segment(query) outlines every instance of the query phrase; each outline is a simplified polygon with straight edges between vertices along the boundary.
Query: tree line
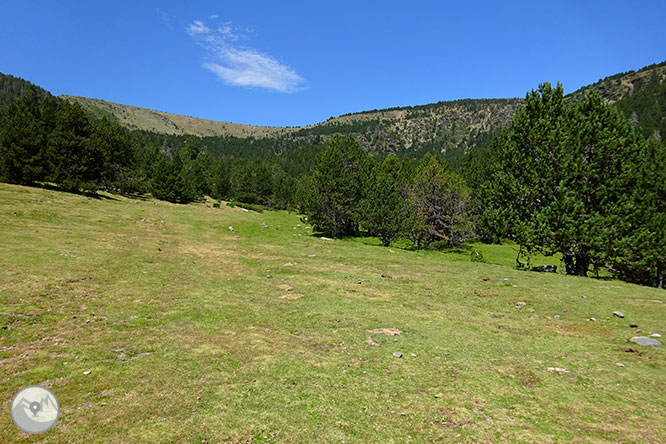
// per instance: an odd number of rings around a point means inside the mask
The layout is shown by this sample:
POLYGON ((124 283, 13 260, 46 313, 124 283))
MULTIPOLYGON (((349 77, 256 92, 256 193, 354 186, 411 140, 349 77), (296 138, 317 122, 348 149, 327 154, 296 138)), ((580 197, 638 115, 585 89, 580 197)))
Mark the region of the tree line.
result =
MULTIPOLYGON (((592 90, 580 101, 565 99, 561 85, 543 84, 528 94, 510 126, 467 152, 454 150, 446 156, 422 152, 418 157, 403 155, 368 155, 352 136, 335 136, 325 144, 311 144, 274 152, 269 141, 256 141, 256 152, 249 152, 245 144, 229 139, 169 136, 124 129, 115 120, 88 115, 78 104, 66 102, 31 86, 0 111, 0 181, 22 184, 52 184, 71 192, 95 192, 99 189, 128 194, 150 193, 157 198, 181 204, 209 197, 272 208, 296 210, 304 214, 315 231, 332 237, 366 235, 379 237, 383 245, 407 241, 417 248, 457 247, 472 239, 495 243, 510 238, 520 246, 519 264, 526 267, 532 254, 561 254, 567 274, 587 275, 590 270, 605 268, 624 280, 662 287, 666 268, 666 149, 658 139, 632 126, 629 120, 592 90)), ((646 118, 652 133, 662 125, 646 118)), ((655 110, 654 100, 636 96, 648 104, 655 110)))

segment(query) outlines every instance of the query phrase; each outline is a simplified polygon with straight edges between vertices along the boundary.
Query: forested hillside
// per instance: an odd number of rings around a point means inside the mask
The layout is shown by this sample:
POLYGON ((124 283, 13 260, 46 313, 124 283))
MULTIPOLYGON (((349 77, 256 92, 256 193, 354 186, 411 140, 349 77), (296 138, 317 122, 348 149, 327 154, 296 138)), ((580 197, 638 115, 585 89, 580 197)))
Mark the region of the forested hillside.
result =
POLYGON ((50 93, 41 88, 37 87, 30 82, 18 77, 7 74, 0 73, 0 108, 6 107, 12 102, 16 100, 26 93, 32 86, 39 95, 45 96, 50 95, 50 93))
POLYGON ((335 134, 354 135, 359 144, 370 153, 410 153, 418 157, 428 152, 465 151, 492 136, 500 128, 509 123, 521 100, 515 99, 467 99, 417 106, 368 111, 343 115, 312 126, 302 127, 263 127, 211 121, 161 112, 94 99, 71 96, 61 96, 68 101, 80 103, 87 111, 99 116, 108 115, 127 128, 175 136, 192 135, 207 138, 224 138, 236 146, 248 151, 261 147, 270 146, 273 154, 282 152, 294 146, 325 143, 335 134))

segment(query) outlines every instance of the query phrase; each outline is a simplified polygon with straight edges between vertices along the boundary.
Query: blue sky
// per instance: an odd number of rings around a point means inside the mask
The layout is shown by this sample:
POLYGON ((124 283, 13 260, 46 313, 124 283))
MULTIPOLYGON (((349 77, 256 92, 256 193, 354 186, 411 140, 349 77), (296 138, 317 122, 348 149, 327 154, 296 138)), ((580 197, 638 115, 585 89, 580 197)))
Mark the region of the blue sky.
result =
POLYGON ((0 1, 0 71, 22 77, 57 94, 79 95, 209 119, 257 125, 299 126, 319 122, 344 113, 395 106, 415 105, 461 98, 520 97, 543 81, 562 82, 568 92, 612 74, 666 60, 666 2, 586 1, 565 2, 323 1, 282 2, 180 1, 0 1))

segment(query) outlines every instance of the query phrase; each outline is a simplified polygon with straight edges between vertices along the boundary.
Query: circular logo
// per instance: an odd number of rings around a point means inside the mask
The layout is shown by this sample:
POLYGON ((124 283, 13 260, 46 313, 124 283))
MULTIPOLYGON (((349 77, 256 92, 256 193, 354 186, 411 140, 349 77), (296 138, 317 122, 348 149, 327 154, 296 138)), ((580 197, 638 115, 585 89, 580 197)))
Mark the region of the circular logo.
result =
POLYGON ((57 420, 59 413, 59 404, 55 395, 48 389, 42 386, 36 385, 23 388, 14 396, 11 406, 11 416, 15 424, 22 430, 27 433, 36 434, 44 433, 54 426, 57 420))

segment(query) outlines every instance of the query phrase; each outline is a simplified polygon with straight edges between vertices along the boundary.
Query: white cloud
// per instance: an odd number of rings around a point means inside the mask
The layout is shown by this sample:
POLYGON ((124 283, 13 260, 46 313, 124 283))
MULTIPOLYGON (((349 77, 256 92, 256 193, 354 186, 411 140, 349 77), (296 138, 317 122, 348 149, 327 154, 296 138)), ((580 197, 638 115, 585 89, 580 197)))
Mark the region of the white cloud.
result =
POLYGON ((206 35, 210 34, 210 29, 201 21, 196 20, 188 26, 187 31, 190 36, 194 37, 200 35, 206 35))
POLYGON ((236 43, 246 36, 229 22, 217 23, 215 31, 201 21, 196 20, 186 28, 187 33, 201 46, 207 51, 207 56, 212 60, 203 64, 204 68, 212 72, 225 82, 234 86, 259 87, 270 89, 281 92, 292 92, 298 90, 305 80, 288 66, 281 63, 268 54, 249 48, 242 47, 236 43))

